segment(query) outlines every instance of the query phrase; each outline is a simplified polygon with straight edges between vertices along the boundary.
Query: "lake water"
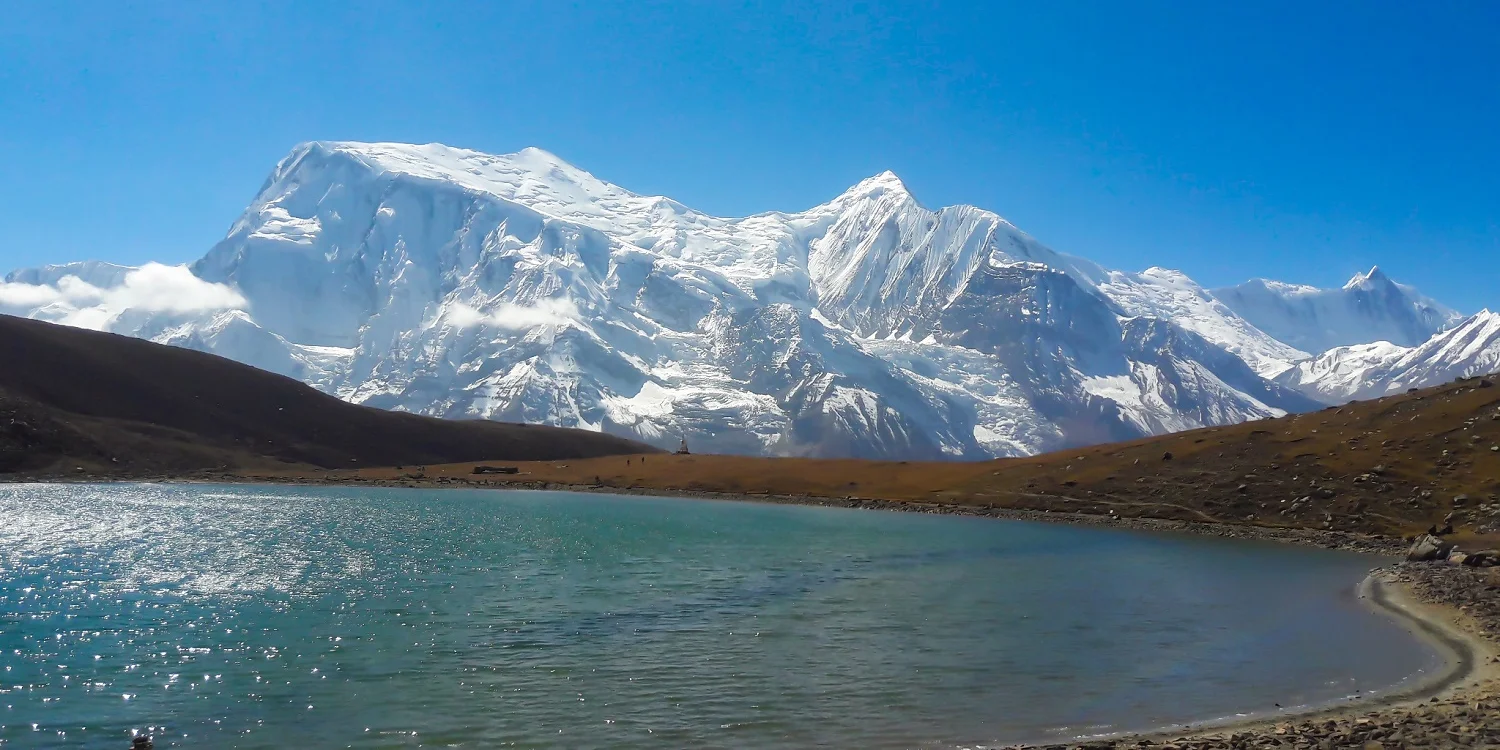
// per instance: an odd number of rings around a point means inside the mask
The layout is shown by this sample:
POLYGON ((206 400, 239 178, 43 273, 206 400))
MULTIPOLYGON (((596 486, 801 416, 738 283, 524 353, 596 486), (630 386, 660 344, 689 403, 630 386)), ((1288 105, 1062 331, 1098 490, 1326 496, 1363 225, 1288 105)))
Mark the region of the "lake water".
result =
POLYGON ((1324 701, 1385 688, 1441 665, 1436 654, 1356 599, 1355 586, 1379 558, 1281 545, 980 519, 809 507, 563 493, 161 485, 0 485, 0 748, 127 748, 132 730, 150 730, 160 747, 243 748, 559 747, 576 748, 962 747, 1156 726, 1324 701))

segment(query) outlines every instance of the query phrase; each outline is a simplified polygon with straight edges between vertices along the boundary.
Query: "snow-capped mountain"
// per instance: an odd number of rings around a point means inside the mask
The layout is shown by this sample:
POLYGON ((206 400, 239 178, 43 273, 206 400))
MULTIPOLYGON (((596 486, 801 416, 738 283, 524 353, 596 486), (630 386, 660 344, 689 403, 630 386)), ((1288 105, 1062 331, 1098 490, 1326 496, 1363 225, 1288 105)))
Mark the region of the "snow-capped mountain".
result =
POLYGON ((101 328, 219 354, 298 378, 350 401, 441 416, 509 419, 606 430, 673 448, 685 436, 696 451, 918 458, 1024 455, 1068 446, 1272 416, 1317 406, 1300 392, 1265 378, 1283 375, 1310 353, 1273 336, 1180 273, 1159 269, 1127 274, 1048 249, 992 212, 964 205, 928 211, 891 172, 877 175, 807 212, 711 217, 667 198, 631 194, 536 148, 498 156, 435 145, 308 143, 284 158, 226 237, 190 268, 74 264, 14 273, 0 287, 0 311, 101 328))
POLYGON ((82 282, 99 289, 115 288, 122 285, 127 274, 136 268, 99 261, 81 261, 30 269, 21 269, 8 274, 5 279, 6 283, 56 287, 66 279, 82 282))
POLYGON ((1372 268, 1368 273, 1356 275, 1340 289, 1326 289, 1257 279, 1232 287, 1214 290, 1212 294, 1242 318, 1274 338, 1311 353, 1323 352, 1336 347, 1383 341, 1402 346, 1415 346, 1462 320, 1462 315, 1419 294, 1412 288, 1392 282, 1379 268, 1372 268))
POLYGON ((1276 379, 1281 383, 1326 403, 1341 403, 1351 400, 1365 399, 1448 382, 1457 378, 1500 372, 1500 314, 1485 310, 1415 346, 1401 346, 1384 341, 1332 349, 1314 359, 1299 364, 1276 379))

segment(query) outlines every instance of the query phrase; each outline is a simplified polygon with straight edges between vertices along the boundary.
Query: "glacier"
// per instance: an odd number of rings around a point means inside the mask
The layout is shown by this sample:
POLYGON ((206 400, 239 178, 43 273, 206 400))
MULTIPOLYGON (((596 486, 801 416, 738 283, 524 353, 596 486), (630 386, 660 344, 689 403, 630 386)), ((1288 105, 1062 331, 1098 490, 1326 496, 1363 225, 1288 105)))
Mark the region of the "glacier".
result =
MULTIPOLYGON (((1013 456, 1309 410, 1333 396, 1311 382, 1320 340, 1295 336, 1304 295, 1210 292, 1175 270, 1117 271, 1047 248, 994 213, 967 205, 928 210, 888 171, 806 211, 722 219, 667 198, 632 194, 537 148, 497 156, 435 144, 310 142, 283 158, 225 237, 190 267, 127 267, 85 262, 16 271, 0 285, 0 312, 93 327, 214 353, 292 377, 352 402, 437 416, 512 420, 607 431, 672 449, 684 438, 694 450, 748 454, 930 459, 1013 456)), ((1427 327, 1437 334, 1455 315, 1380 276, 1410 304, 1415 328, 1331 315, 1342 343, 1366 344, 1390 330, 1412 334, 1389 346, 1408 346, 1427 327)))

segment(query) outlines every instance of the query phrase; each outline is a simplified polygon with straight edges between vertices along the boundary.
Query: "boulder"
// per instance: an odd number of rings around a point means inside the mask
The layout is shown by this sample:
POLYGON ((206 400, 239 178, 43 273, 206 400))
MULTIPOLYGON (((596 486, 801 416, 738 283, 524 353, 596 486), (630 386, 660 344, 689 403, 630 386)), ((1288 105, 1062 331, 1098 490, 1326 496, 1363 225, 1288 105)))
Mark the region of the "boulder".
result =
POLYGON ((1500 551, 1491 549, 1474 552, 1467 554, 1462 562, 1463 565, 1474 567, 1491 567, 1500 562, 1500 551))
POLYGON ((1445 559, 1454 545, 1430 534, 1426 534, 1418 538, 1408 550, 1406 559, 1410 561, 1428 561, 1445 559))

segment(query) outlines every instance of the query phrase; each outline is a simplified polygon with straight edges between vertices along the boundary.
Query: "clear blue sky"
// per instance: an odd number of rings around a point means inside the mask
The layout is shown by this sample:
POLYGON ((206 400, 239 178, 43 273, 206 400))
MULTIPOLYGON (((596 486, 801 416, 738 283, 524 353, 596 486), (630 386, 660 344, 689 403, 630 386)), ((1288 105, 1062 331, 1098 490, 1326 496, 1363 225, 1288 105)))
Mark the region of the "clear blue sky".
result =
POLYGON ((1259 275, 1330 286, 1374 264, 1467 312, 1500 302, 1500 2, 1258 2, 1068 2, 904 4, 633 3, 265 3, 22 3, 0 6, 0 269, 77 259, 188 262, 220 238, 277 161, 296 142, 315 139, 433 141, 498 153, 535 144, 636 192, 665 194, 720 216, 809 207, 884 169, 893 169, 928 207, 967 202, 994 210, 1054 248, 1129 270, 1158 265, 1182 269, 1210 287, 1259 275))

